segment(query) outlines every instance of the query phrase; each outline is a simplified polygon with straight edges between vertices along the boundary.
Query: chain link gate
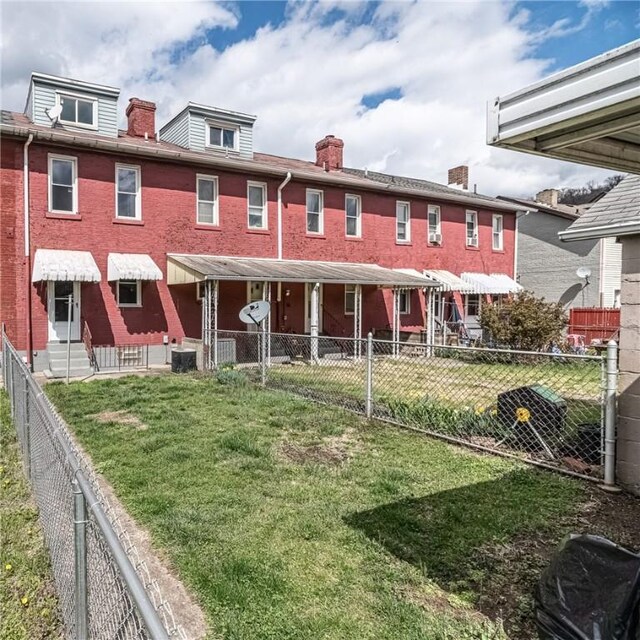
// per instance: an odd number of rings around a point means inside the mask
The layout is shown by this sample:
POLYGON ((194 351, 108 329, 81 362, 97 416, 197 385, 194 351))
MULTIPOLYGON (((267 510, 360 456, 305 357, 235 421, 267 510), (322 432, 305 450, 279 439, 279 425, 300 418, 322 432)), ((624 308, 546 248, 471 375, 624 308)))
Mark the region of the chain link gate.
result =
POLYGON ((50 557, 54 581, 67 638, 76 640, 119 639, 126 640, 151 639, 155 640, 186 639, 183 631, 175 622, 170 606, 161 595, 158 585, 151 577, 147 568, 102 492, 89 462, 75 445, 66 426, 2 330, 2 373, 4 385, 9 397, 11 416, 16 429, 23 466, 38 508, 39 518, 50 557))

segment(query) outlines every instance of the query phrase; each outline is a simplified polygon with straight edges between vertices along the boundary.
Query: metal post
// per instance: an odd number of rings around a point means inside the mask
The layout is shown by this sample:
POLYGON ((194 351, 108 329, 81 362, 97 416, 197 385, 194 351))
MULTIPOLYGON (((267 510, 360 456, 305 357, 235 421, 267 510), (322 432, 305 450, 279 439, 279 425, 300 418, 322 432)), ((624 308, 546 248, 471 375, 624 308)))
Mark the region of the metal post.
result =
MULTIPOLYGON (((264 332, 263 336, 266 341, 266 366, 270 366, 271 362, 271 308, 270 306, 268 316, 263 320, 264 332)), ((264 301, 271 303, 271 283, 266 281, 263 284, 263 293, 262 297, 264 301)))
POLYGON ((260 331, 258 335, 260 346, 260 358, 261 380, 262 387, 266 385, 267 377, 267 334, 265 326, 267 320, 265 317, 260 324, 260 331))
POLYGON ((617 345, 614 340, 610 340, 607 345, 606 366, 605 418, 604 433, 604 488, 610 490, 617 490, 615 483, 615 456, 616 434, 616 399, 618 379, 617 349, 617 345))
POLYGON ((367 418, 371 418, 373 411, 373 336, 370 331, 367 336, 366 363, 366 379, 365 402, 365 413, 367 418))
POLYGON ((356 283, 354 291, 354 358, 359 361, 361 357, 361 348, 362 318, 362 285, 356 283))
POLYGON ((399 356, 399 318, 400 314, 399 303, 399 289, 395 288, 393 290, 393 310, 392 333, 392 354, 395 359, 399 356))
POLYGON ((211 283, 207 282, 210 286, 210 297, 211 307, 207 310, 211 314, 210 323, 210 327, 213 333, 213 365, 217 370, 218 364, 218 313, 219 291, 219 281, 217 279, 211 283))
POLYGON ((71 339, 71 331, 72 313, 73 295, 69 293, 68 300, 68 320, 67 343, 66 372, 66 384, 69 384, 70 370, 71 339))
POLYGON ((29 386, 28 373, 24 372, 24 423, 23 430, 24 428, 25 468, 26 476, 29 480, 31 477, 31 433, 30 422, 29 399, 29 386))
POLYGON ((311 288, 310 329, 311 340, 310 351, 311 359, 312 363, 317 363, 319 358, 318 353, 319 316, 319 283, 314 283, 311 288))
POLYGON ((73 479, 74 506, 74 540, 75 562, 75 640, 87 640, 88 636, 87 571, 86 527, 87 523, 86 502, 77 480, 73 479))

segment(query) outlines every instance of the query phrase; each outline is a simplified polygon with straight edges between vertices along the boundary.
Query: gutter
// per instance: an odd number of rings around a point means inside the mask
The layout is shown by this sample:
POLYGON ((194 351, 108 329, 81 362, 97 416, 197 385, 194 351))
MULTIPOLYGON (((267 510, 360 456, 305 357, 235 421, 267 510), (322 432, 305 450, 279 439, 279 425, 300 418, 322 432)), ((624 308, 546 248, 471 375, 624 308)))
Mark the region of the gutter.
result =
POLYGON ((24 220, 24 244, 26 299, 27 306, 26 321, 26 329, 27 363, 33 372, 32 326, 31 286, 30 235, 30 216, 29 193, 29 149, 34 137, 32 133, 30 133, 23 147, 23 198, 24 220))
POLYGON ((282 261, 283 255, 283 238, 282 215, 282 191, 292 178, 291 172, 289 171, 286 176, 284 181, 279 186, 277 192, 277 259, 282 261))
POLYGON ((587 240, 630 235, 640 235, 640 219, 616 224, 601 225, 575 229, 570 228, 557 234, 562 241, 567 241, 587 240))
POLYGON ((37 141, 74 146, 107 152, 126 154, 198 165, 213 166, 230 170, 285 178, 289 172, 296 179, 316 183, 329 184, 348 187, 355 190, 365 190, 411 196, 418 198, 469 205, 488 210, 515 213, 523 208, 511 204, 494 200, 490 201, 462 193, 453 195, 445 193, 403 188, 370 181, 348 178, 341 174, 330 172, 292 171, 269 166, 256 161, 205 155, 187 150, 177 151, 151 146, 156 143, 149 141, 146 146, 114 140, 91 138, 53 130, 35 130, 28 127, 3 124, 0 127, 0 135, 12 135, 18 137, 27 137, 32 134, 37 141))

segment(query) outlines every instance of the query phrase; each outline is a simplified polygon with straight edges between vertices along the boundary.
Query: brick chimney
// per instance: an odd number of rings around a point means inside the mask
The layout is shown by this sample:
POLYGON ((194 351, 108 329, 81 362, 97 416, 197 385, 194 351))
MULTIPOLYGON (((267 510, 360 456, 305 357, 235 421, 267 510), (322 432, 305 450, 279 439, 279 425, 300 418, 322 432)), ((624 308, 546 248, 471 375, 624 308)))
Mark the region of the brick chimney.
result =
POLYGON ((448 170, 448 186, 465 190, 468 190, 469 170, 467 165, 462 165, 455 167, 448 170))
POLYGON ((328 135, 315 144, 316 152, 316 165, 322 167, 327 171, 342 169, 343 165, 343 152, 344 144, 343 140, 337 138, 333 135, 328 135))
POLYGON ((146 135, 151 139, 155 139, 155 115, 156 107, 155 103, 139 99, 134 97, 130 99, 129 104, 126 110, 126 114, 128 121, 128 125, 127 134, 131 136, 142 137, 146 135))
POLYGON ((545 189, 536 194, 535 200, 540 203, 554 208, 558 206, 559 190, 555 189, 545 189))

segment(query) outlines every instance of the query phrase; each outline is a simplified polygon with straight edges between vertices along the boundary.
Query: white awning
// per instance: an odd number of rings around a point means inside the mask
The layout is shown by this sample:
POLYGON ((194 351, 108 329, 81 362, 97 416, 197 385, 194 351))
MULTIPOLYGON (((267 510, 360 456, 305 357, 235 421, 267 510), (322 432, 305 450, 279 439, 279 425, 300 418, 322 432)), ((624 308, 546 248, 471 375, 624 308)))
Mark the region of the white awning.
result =
POLYGON ((475 291, 472 285, 450 272, 445 270, 426 270, 422 273, 427 277, 435 281, 441 285, 441 291, 454 291, 464 293, 474 293, 475 291))
POLYGON ((145 254, 132 254, 110 253, 108 256, 108 281, 123 280, 162 280, 162 272, 150 256, 145 254))
POLYGON ((37 249, 35 255, 32 277, 32 282, 47 281, 66 281, 97 282, 101 281, 101 274, 90 252, 84 251, 37 249))
POLYGON ((463 272, 460 277, 472 288, 472 293, 485 294, 509 294, 521 291, 524 288, 506 274, 489 274, 469 272, 463 272))

